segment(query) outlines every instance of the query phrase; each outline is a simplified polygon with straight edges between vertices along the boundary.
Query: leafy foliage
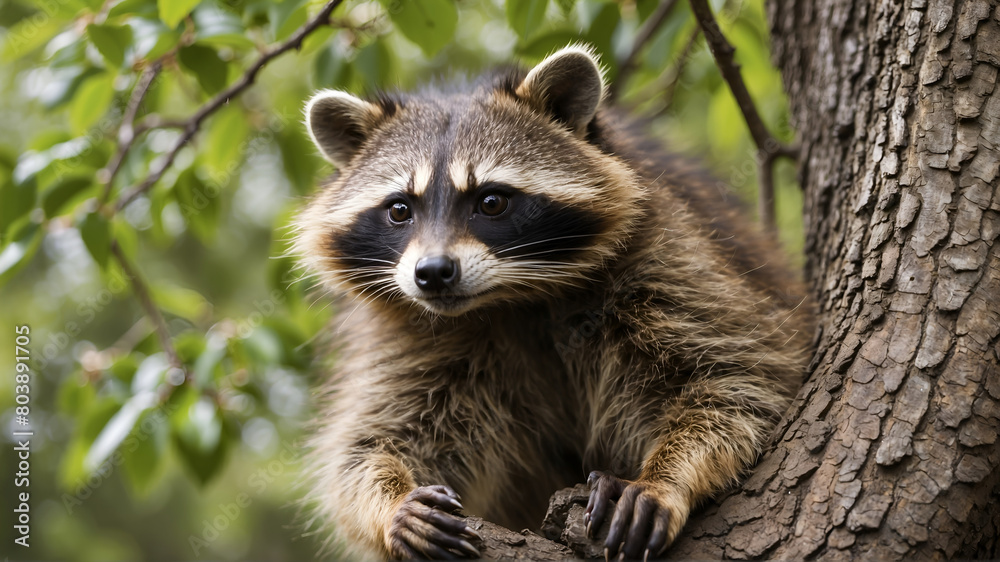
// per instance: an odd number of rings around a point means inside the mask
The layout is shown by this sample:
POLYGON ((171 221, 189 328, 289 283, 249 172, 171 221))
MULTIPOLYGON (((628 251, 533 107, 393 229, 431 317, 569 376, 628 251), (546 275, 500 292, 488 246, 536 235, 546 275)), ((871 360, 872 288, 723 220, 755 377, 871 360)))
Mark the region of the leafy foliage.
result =
MULTIPOLYGON (((31 423, 46 429, 37 441, 32 485, 45 490, 36 556, 81 559, 296 557, 312 554, 314 545, 290 539, 297 535, 287 503, 297 461, 278 454, 293 450, 309 413, 307 396, 331 311, 287 254, 293 215, 329 168, 317 155, 300 125, 302 103, 315 88, 339 88, 367 94, 379 88, 408 88, 433 76, 458 77, 519 58, 529 65, 569 42, 588 42, 598 50, 612 80, 657 3, 653 0, 515 0, 505 4, 484 0, 350 0, 337 7, 330 22, 308 35, 299 47, 269 62, 251 87, 211 108, 203 122, 190 119, 216 95, 237 82, 262 54, 289 39, 324 7, 318 0, 12 0, 0 5, 3 138, 0 143, 0 280, 5 304, 0 326, 31 325, 34 360, 31 423), (256 499, 243 516, 219 512, 243 492, 256 499), (170 167, 127 205, 121 203, 170 159, 170 167), (191 140, 172 155, 173 145, 191 131, 191 140)), ((675 148, 703 156, 716 174, 751 200, 755 187, 755 154, 735 103, 700 41, 688 50, 695 23, 682 2, 645 44, 617 99, 675 148)), ((761 0, 714 2, 723 30, 735 46, 747 83, 772 131, 783 141, 791 140, 779 77, 768 61, 761 0)), ((779 168, 779 221, 791 249, 801 247, 797 192, 788 166, 779 168)), ((13 404, 9 386, 0 390, 6 408, 13 404)), ((1 360, 13 364, 8 345, 1 360)))

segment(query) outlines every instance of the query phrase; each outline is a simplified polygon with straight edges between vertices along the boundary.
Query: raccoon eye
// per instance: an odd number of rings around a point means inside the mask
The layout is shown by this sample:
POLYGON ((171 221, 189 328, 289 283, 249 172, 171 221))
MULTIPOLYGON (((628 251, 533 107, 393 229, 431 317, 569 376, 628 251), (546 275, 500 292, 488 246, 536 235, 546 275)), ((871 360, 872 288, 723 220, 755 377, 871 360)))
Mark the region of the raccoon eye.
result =
POLYGON ((410 220, 412 216, 411 210, 407 204, 401 202, 397 202, 390 207, 388 212, 390 220, 395 223, 401 223, 410 220))
POLYGON ((501 214, 508 208, 509 200, 506 196, 499 194, 489 194, 482 198, 479 204, 479 212, 484 215, 489 216, 496 216, 501 214))

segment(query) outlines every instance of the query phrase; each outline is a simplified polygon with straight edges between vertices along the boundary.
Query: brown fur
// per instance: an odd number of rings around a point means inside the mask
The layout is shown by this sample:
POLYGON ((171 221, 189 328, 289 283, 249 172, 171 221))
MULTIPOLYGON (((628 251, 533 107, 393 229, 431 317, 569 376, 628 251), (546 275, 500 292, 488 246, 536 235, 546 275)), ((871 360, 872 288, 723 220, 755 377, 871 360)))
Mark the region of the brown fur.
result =
MULTIPOLYGON (((593 240, 593 251, 575 258, 577 276, 559 283, 537 282, 544 291, 513 289, 457 317, 429 313, 395 291, 369 292, 350 285, 330 248, 346 226, 343 217, 358 211, 363 172, 356 163, 380 159, 400 169, 417 166, 412 146, 390 148, 401 130, 380 129, 302 215, 298 245, 306 261, 340 297, 335 325, 339 345, 311 453, 314 497, 331 534, 355 554, 387 557, 390 521, 408 493, 418 486, 446 484, 462 495, 465 511, 515 529, 538 527, 551 492, 584 480, 590 470, 606 470, 628 481, 646 483, 663 507, 671 510, 669 540, 674 540, 693 506, 731 485, 755 460, 774 425, 786 409, 803 373, 812 326, 811 310, 794 275, 785 268, 779 249, 720 195, 715 184, 681 160, 653 152, 621 119, 601 109, 585 134, 577 134, 525 107, 510 90, 522 80, 516 75, 497 87, 480 87, 471 94, 473 111, 494 112, 490 131, 502 131, 509 113, 531 125, 530 134, 549 135, 569 151, 561 156, 593 178, 602 195, 594 200, 574 198, 571 204, 607 214, 606 230, 593 240)), ((434 136, 433 128, 419 126, 438 104, 459 103, 449 98, 432 98, 429 105, 403 98, 391 120, 413 119, 415 134, 434 136)), ((495 147, 462 144, 464 157, 476 162, 495 147)), ((572 196, 555 189, 553 200, 572 196)))

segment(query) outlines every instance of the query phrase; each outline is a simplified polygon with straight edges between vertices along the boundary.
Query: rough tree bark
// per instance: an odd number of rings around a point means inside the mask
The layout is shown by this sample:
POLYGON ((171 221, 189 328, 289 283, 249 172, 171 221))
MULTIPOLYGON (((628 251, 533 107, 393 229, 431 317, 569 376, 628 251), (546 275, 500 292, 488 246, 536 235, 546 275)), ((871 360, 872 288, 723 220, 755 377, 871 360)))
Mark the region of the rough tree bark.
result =
POLYGON ((741 490, 703 512, 669 554, 674 557, 850 558, 862 555, 883 559, 1000 556, 1000 448, 996 442, 1000 422, 1000 204, 1000 88, 996 88, 1000 58, 1000 7, 996 0, 773 0, 768 4, 775 61, 782 71, 802 145, 801 180, 806 199, 807 271, 823 314, 811 376, 776 435, 773 447, 741 490))
MULTIPOLYGON (((801 182, 805 193, 807 276, 818 298, 822 316, 816 354, 807 383, 777 431, 769 451, 741 488, 695 515, 679 541, 666 554, 672 558, 889 559, 1000 558, 1000 252, 1000 86, 1000 0, 770 0, 769 11, 775 60, 783 73, 801 143, 801 182)), ((564 509, 562 541, 586 556, 571 540, 581 509, 564 509)), ((573 493, 564 491, 553 503, 566 502, 573 493)), ((544 530, 551 538, 561 538, 557 528, 544 530)))

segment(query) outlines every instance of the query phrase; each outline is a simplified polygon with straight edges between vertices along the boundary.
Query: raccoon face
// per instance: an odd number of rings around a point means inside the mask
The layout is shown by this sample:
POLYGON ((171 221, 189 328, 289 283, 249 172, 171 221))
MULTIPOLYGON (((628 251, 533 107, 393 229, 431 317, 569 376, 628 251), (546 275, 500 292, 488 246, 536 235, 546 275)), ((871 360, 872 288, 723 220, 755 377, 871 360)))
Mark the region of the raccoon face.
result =
POLYGON ((433 313, 452 316, 500 302, 525 302, 559 296, 568 288, 588 284, 588 277, 623 244, 638 215, 642 191, 629 167, 588 140, 604 87, 600 68, 590 51, 572 46, 550 56, 527 74, 497 75, 456 93, 429 93, 364 100, 336 90, 316 94, 306 106, 306 124, 317 147, 340 171, 300 217, 297 247, 304 260, 332 289, 389 305, 418 303, 433 313))

